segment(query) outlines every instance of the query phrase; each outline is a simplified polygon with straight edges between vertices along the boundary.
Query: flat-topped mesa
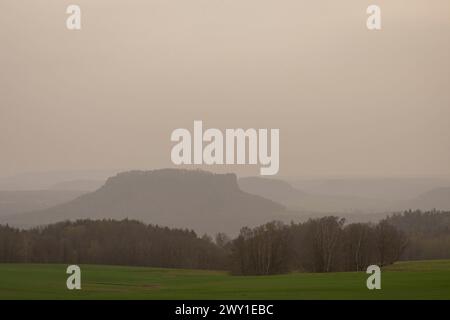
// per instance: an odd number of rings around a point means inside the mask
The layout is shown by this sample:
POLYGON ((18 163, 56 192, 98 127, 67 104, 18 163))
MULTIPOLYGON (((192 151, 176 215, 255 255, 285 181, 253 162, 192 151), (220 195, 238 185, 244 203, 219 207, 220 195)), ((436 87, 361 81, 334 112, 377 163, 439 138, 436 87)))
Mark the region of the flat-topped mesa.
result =
POLYGON ((119 173, 115 176, 108 179, 103 187, 99 191, 103 190, 108 192, 118 188, 128 192, 139 190, 140 192, 145 191, 168 191, 176 192, 176 190, 183 190, 184 193, 187 190, 211 193, 212 191, 221 192, 240 192, 237 180, 237 176, 233 173, 221 174, 217 174, 205 171, 199 170, 171 169, 158 169, 160 170, 142 171, 131 171, 119 173))
POLYGON ((231 234, 236 234, 242 226, 252 226, 273 220, 285 207, 271 200, 255 195, 244 192, 238 187, 236 174, 216 174, 199 170, 173 169, 162 169, 150 171, 134 171, 124 172, 108 179, 104 186, 93 192, 84 194, 77 199, 40 211, 22 215, 16 224, 26 221, 30 225, 39 225, 68 220, 87 219, 95 220, 104 219, 122 220, 126 218, 163 226, 192 229, 200 233, 214 234, 218 232, 225 232, 231 234))

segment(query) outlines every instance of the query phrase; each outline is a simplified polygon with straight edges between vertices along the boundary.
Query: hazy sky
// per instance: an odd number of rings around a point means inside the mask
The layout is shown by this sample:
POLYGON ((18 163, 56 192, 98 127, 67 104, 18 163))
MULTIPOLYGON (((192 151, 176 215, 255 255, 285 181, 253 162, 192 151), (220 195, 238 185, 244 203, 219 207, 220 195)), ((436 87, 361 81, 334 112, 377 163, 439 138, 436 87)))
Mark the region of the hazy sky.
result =
MULTIPOLYGON (((0 0, 0 176, 33 171, 132 168, 147 169, 170 166, 171 132, 177 128, 192 128, 193 120, 203 120, 205 127, 228 128, 280 128, 280 175, 401 175, 450 174, 450 0, 307 1, 293 0, 94 0, 0 0), (383 30, 370 33, 366 28, 366 7, 374 3, 381 5, 383 30), (67 31, 65 24, 67 6, 74 3, 82 8, 82 31, 67 31)), ((224 168, 245 174, 257 174, 260 166, 224 168)))

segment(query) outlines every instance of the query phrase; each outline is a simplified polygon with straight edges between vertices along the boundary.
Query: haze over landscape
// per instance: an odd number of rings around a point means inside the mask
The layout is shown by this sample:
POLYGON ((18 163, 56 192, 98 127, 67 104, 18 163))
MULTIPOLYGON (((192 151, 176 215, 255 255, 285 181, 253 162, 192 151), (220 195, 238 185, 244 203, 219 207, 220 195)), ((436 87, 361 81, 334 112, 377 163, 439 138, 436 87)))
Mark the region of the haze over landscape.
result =
MULTIPOLYGON (((289 0, 281 4, 266 0, 223 1, 215 0, 172 1, 128 1, 126 6, 119 0, 77 1, 83 11, 83 28, 78 32, 70 32, 65 27, 67 2, 44 0, 23 2, 4 0, 0 6, 0 59, 0 143, 1 149, 0 178, 28 172, 87 170, 144 170, 170 167, 170 133, 176 128, 190 128, 194 120, 203 120, 205 126, 217 128, 280 128, 280 176, 368 176, 372 177, 450 175, 450 97, 450 43, 449 1, 445 0, 377 1, 383 10, 383 28, 379 33, 366 30, 366 10, 370 0, 304 2, 289 0)), ((221 172, 234 172, 240 175, 258 175, 258 166, 222 166, 203 169, 221 172)))
POLYGON ((218 231, 220 226, 233 232, 245 222, 253 223, 274 217, 284 220, 318 214, 364 215, 379 218, 391 212, 413 209, 450 209, 450 91, 450 26, 448 1, 381 1, 383 28, 380 32, 370 32, 365 28, 367 1, 323 1, 310 3, 288 0, 281 5, 272 1, 247 0, 236 2, 195 0, 187 2, 145 1, 131 0, 124 7, 122 1, 77 1, 83 12, 82 30, 72 33, 65 28, 65 3, 50 1, 28 1, 26 8, 17 1, 4 0, 0 8, 0 38, 3 44, 0 53, 0 216, 3 221, 22 226, 80 217, 105 218, 134 217, 144 221, 179 226, 194 226, 202 212, 209 211, 211 220, 229 214, 235 225, 207 222, 197 228, 200 232, 218 231), (170 133, 177 128, 191 128, 194 120, 202 120, 206 128, 280 128, 280 173, 272 179, 258 178, 259 165, 184 166, 230 176, 160 169, 174 167, 170 160, 170 133), (220 186, 215 203, 207 195, 210 190, 197 175, 204 174, 220 186), (172 199, 194 192, 193 201, 175 205, 172 199), (158 180, 174 184, 173 188, 161 191, 158 180), (179 175, 184 176, 185 183, 174 183, 179 175), (232 177, 233 182, 224 183, 223 177, 232 177))
MULTIPOLYGON (((450 299, 450 0, 328 0, 310 1, 288 0, 59 0, 0 0, 0 299, 102 299, 158 299, 154 304, 145 303, 146 313, 157 318, 175 318, 205 315, 221 317, 223 310, 233 316, 259 315, 281 318, 294 313, 273 299, 415 299, 450 299), (194 306, 192 299, 209 299, 194 306), (218 309, 217 299, 227 299, 218 309), (160 308, 168 315, 157 316, 160 308), (177 299, 169 304, 161 299, 177 299)), ((348 307, 330 309, 333 318, 339 310, 348 317, 348 307)), ((298 311, 298 304, 292 300, 293 311, 298 311)))
MULTIPOLYGON (((221 232, 235 235, 242 226, 254 226, 271 220, 288 221, 304 221, 309 218, 330 215, 338 215, 346 218, 350 222, 380 221, 390 213, 408 210, 450 210, 450 186, 450 180, 440 179, 385 179, 381 180, 365 179, 296 180, 292 182, 273 178, 251 177, 238 178, 235 174, 214 174, 206 171, 173 169, 163 169, 150 171, 135 171, 123 172, 104 180, 71 180, 54 183, 55 174, 47 174, 48 187, 44 187, 46 175, 40 175, 42 189, 27 191, 0 191, 0 222, 19 227, 28 228, 67 220, 88 219, 134 219, 145 222, 166 226, 192 229, 199 233, 215 234, 221 232)), ((22 175, 18 181, 29 181, 22 175)), ((87 173, 80 172, 80 177, 86 177, 87 173)), ((68 176, 73 177, 74 171, 68 176)))

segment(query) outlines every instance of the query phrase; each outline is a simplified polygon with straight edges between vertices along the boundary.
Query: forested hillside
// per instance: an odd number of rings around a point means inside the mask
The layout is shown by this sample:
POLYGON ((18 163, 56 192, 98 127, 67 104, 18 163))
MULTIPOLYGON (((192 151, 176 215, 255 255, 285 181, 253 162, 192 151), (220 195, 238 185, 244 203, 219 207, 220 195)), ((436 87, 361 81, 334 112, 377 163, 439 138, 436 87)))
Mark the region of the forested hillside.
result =
POLYGON ((417 211, 408 211, 402 214, 395 214, 387 218, 387 222, 406 234, 408 238, 408 244, 401 258, 408 260, 433 259, 446 259, 450 258, 450 212, 440 211, 431 211, 427 212, 417 211))

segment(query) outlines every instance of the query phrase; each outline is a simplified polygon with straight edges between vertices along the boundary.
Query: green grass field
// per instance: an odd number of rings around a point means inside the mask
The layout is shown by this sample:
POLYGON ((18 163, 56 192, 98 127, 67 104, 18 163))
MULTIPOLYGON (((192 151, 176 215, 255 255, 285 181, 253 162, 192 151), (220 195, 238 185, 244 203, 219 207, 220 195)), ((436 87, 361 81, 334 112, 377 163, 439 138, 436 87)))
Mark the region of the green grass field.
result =
POLYGON ((366 285, 367 276, 364 272, 356 273, 334 273, 324 274, 296 273, 274 276, 231 276, 223 272, 192 270, 82 265, 82 290, 69 291, 66 287, 66 265, 0 264, 0 299, 450 299, 450 260, 430 261, 400 262, 382 270, 382 290, 367 290, 366 285))

